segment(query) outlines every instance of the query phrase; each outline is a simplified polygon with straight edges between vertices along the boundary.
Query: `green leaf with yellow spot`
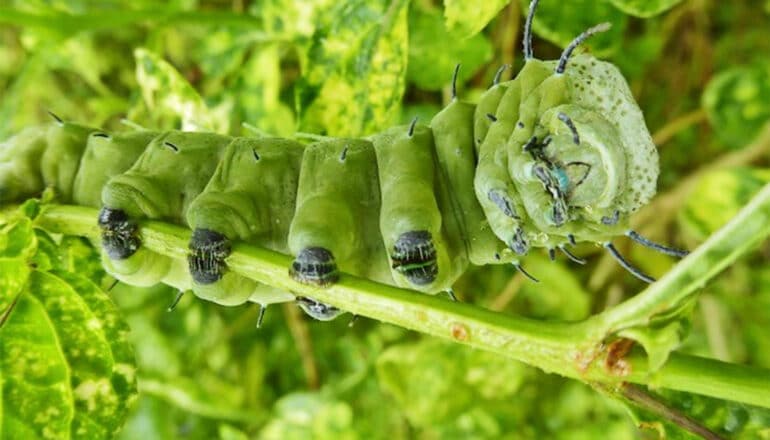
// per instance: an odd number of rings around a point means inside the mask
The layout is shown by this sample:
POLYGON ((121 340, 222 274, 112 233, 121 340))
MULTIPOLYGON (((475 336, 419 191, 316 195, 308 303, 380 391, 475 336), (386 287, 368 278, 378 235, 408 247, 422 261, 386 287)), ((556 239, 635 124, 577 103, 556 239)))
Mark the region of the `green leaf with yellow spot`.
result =
POLYGON ((458 34, 461 38, 467 38, 478 34, 499 12, 504 7, 511 1, 509 0, 491 0, 480 2, 475 2, 464 0, 444 0, 445 11, 444 12, 447 27, 458 34))
POLYGON ((0 224, 0 323, 3 316, 26 283, 30 271, 28 261, 37 248, 37 241, 33 232, 31 219, 21 218, 6 224, 0 224))
POLYGON ((136 396, 136 370, 133 351, 128 341, 128 328, 109 298, 91 281, 77 274, 61 271, 46 272, 35 270, 30 273, 28 282, 0 332, 0 373, 3 379, 2 420, 3 438, 87 438, 91 439, 112 438, 124 423, 130 405, 136 396))
POLYGON ((717 74, 708 84, 702 96, 702 105, 717 136, 726 146, 733 148, 740 148, 753 140, 762 128, 770 119, 770 63, 761 63, 754 66, 741 66, 728 69, 717 74))
POLYGON ((136 76, 145 104, 151 114, 160 115, 172 120, 157 124, 161 126, 179 124, 179 128, 186 131, 214 131, 223 133, 228 131, 228 123, 226 119, 217 115, 209 109, 199 94, 185 78, 170 64, 158 55, 146 49, 140 48, 133 51, 136 62, 136 76))
POLYGON ((296 102, 300 118, 300 131, 337 136, 355 136, 380 130, 398 121, 408 55, 407 1, 403 0, 389 2, 357 0, 337 3, 319 18, 320 23, 302 57, 303 76, 296 87, 296 102))
POLYGON ((492 45, 485 35, 477 35, 467 38, 463 38, 453 32, 449 32, 438 9, 413 6, 410 10, 409 17, 409 58, 407 79, 423 89, 430 90, 438 90, 451 84, 452 72, 456 64, 462 64, 459 73, 458 84, 462 84, 473 76, 479 68, 492 59, 493 53, 492 45))

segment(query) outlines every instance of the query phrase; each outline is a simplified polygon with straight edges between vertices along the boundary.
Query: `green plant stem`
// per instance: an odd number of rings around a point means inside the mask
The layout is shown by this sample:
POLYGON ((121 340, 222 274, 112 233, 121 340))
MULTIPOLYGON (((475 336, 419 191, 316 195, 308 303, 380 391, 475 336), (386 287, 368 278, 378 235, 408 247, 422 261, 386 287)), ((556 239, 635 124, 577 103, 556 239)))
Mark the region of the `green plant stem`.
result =
POLYGON ((770 184, 768 184, 726 225, 719 230, 687 257, 677 264, 662 278, 634 297, 592 318, 594 329, 604 334, 612 334, 624 328, 646 325, 655 317, 673 309, 695 293, 709 280, 735 261, 740 256, 759 245, 770 235, 770 184))
MULTIPOLYGON (((661 369, 651 374, 648 370, 646 357, 641 354, 631 355, 627 360, 631 368, 623 374, 602 367, 603 353, 597 349, 608 328, 622 328, 623 319, 630 319, 635 323, 645 323, 645 316, 664 310, 716 274, 719 270, 690 262, 674 272, 688 282, 673 283, 663 280, 666 287, 662 292, 654 286, 635 298, 602 315, 581 323, 544 322, 495 312, 433 296, 418 293, 343 274, 338 284, 322 289, 297 283, 288 276, 290 257, 264 249, 236 243, 227 262, 230 269, 246 277, 336 306, 352 313, 411 329, 510 357, 550 372, 585 381, 608 383, 630 382, 691 392, 770 408, 770 371, 695 357, 673 354, 661 369), (675 288, 687 289, 682 292, 669 290, 675 288)), ((732 259, 758 241, 759 230, 767 234, 770 214, 770 187, 768 187, 722 231, 689 258, 698 261, 711 255, 732 259), (735 240, 728 251, 730 230, 740 235, 734 238, 745 240, 751 235, 750 243, 735 240)), ((97 211, 92 208, 48 204, 37 219, 37 225, 52 232, 89 237, 98 242, 97 211)), ((190 232, 185 228, 155 221, 145 221, 140 223, 140 232, 145 248, 174 258, 185 259, 190 232)), ((710 262, 722 267, 727 265, 708 258, 710 262)))

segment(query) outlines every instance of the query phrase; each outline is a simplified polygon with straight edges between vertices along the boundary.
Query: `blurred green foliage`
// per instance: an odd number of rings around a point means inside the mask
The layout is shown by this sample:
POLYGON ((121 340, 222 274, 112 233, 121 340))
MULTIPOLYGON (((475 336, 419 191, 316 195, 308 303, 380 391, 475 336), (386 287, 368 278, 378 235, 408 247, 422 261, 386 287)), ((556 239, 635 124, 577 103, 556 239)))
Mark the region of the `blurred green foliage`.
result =
MULTIPOLYGON (((528 0, 484 2, 484 7, 468 7, 473 2, 414 0, 336 2, 329 0, 178 0, 168 1, 6 0, 0 3, 0 138, 47 119, 49 110, 67 119, 110 129, 130 129, 136 125, 154 129, 187 128, 241 134, 359 136, 420 115, 425 121, 447 101, 452 67, 461 62, 460 95, 471 99, 486 88, 503 59, 521 67, 520 42, 515 39, 528 0)), ((310 322, 291 305, 270 307, 263 329, 255 329, 257 306, 226 308, 185 296, 172 314, 165 310, 176 293, 167 287, 140 289, 118 284, 110 293, 131 329, 129 338, 136 352, 140 395, 120 438, 244 439, 249 438, 545 438, 584 439, 690 438, 678 430, 639 412, 632 419, 624 407, 587 387, 495 356, 426 338, 396 327, 360 319, 350 328, 344 317, 332 323, 310 322)), ((770 118, 767 52, 770 48, 770 2, 761 9, 756 1, 674 0, 650 2, 619 0, 557 2, 542 0, 534 25, 536 56, 553 59, 576 34, 599 21, 610 21, 614 28, 587 44, 594 53, 616 63, 627 77, 660 147, 662 170, 660 190, 677 196, 664 215, 653 216, 645 226, 670 242, 696 246, 730 218, 768 179, 768 147, 754 155, 732 156, 739 168, 694 175, 713 162, 749 150, 770 118), (697 182, 691 191, 676 191, 691 177, 697 182)), ((456 288, 463 301, 541 319, 580 320, 635 293, 638 283, 593 258, 585 268, 532 255, 526 265, 545 281, 539 285, 525 284, 511 267, 473 268, 456 288)), ((770 368, 770 272, 766 248, 736 264, 706 290, 695 305, 690 332, 670 341, 688 352, 770 368)), ((34 237, 23 221, 2 230, 0 284, 6 292, 20 289, 30 272, 19 259, 32 251, 42 266, 68 260, 84 277, 105 288, 110 283, 81 240, 60 242, 54 258, 47 237, 34 237)), ((743 438, 770 438, 767 415, 753 409, 682 395, 666 395, 670 403, 723 433, 742 433, 743 438)), ((57 291, 82 309, 82 298, 91 298, 86 281, 57 278, 57 291)), ((43 313, 44 298, 23 301, 14 315, 43 313)), ((95 438, 115 427, 108 413, 87 427, 95 438)), ((63 354, 51 357, 51 380, 75 361, 63 354)), ((651 257, 642 265, 665 269, 674 262, 666 257, 651 257)), ((51 333, 38 335, 36 350, 51 348, 51 333)), ((3 411, 15 402, 4 387, 3 411)), ((576 252, 589 258, 597 250, 586 246, 576 252)), ((79 385, 60 382, 65 393, 79 385)), ((12 298, 2 297, 3 311, 12 298)), ((14 367, 3 364, 3 376, 14 367)), ((62 396, 49 393, 49 403, 62 396)), ((49 420, 50 430, 62 427, 49 420)))

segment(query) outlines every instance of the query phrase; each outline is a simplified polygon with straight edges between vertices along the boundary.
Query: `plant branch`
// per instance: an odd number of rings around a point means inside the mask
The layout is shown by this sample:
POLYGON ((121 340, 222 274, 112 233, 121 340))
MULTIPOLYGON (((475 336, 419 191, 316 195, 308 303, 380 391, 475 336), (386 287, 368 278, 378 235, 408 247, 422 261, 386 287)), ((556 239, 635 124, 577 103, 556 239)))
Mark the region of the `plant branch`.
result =
MULTIPOLYGON (((432 296, 381 284, 345 274, 341 275, 339 283, 324 289, 297 283, 288 276, 290 257, 268 250, 244 244, 235 244, 227 262, 230 269, 248 278, 328 303, 347 311, 506 356, 530 364, 546 371, 581 380, 612 384, 626 381, 697 393, 770 408, 770 371, 695 357, 674 354, 660 370, 650 373, 645 355, 633 354, 627 359, 631 368, 621 373, 597 365, 605 354, 596 348, 609 329, 622 328, 626 318, 640 324, 651 314, 662 310, 688 294, 760 239, 757 231, 770 232, 770 187, 768 187, 729 225, 684 262, 683 268, 674 270, 668 281, 664 278, 659 284, 670 286, 664 289, 652 287, 634 299, 582 323, 567 323, 540 321, 490 311, 468 304, 453 302, 440 296, 432 296), (681 285, 684 293, 668 290, 681 285), (724 259, 715 261, 717 253, 724 259), (706 262, 718 266, 712 269, 706 262)), ((97 209, 76 206, 47 205, 36 220, 37 225, 52 232, 89 237, 98 243, 97 209)), ((143 245, 153 251, 178 259, 185 259, 190 232, 185 228, 155 221, 143 221, 140 226, 143 245)))

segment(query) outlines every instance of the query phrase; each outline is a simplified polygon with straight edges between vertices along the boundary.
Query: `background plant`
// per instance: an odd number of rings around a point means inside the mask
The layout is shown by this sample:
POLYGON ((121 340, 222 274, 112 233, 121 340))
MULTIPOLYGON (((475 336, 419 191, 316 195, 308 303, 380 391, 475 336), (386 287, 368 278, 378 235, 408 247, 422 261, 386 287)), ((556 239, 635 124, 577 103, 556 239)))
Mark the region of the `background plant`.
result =
MULTIPOLYGON (((176 293, 166 288, 138 289, 119 284, 109 292, 116 309, 98 289, 110 286, 86 242, 32 230, 38 204, 24 205, 26 216, 5 215, 0 252, 3 318, 0 334, 3 434, 24 437, 26 430, 45 425, 54 436, 106 437, 128 417, 122 438, 378 437, 589 438, 685 437, 689 435, 657 414, 623 407, 633 397, 603 370, 588 370, 581 378, 602 392, 495 354, 471 349, 363 318, 350 329, 344 319, 331 323, 308 322, 292 305, 270 308, 264 328, 255 330, 257 307, 224 308, 185 296, 172 314, 165 311, 176 293), (92 355, 70 350, 81 341, 100 341, 92 355), (134 378, 138 380, 139 398, 134 402, 134 378), (138 368, 134 370, 130 347, 135 350, 138 368)), ((485 2, 488 7, 465 10, 467 2, 373 1, 251 1, 91 2, 61 1, 6 2, 0 9, 0 138, 47 119, 46 109, 70 120, 115 129, 126 128, 122 121, 158 129, 179 128, 245 134, 359 136, 420 115, 426 120, 446 103, 453 64, 461 62, 461 96, 471 99, 487 87, 500 63, 521 64, 518 36, 524 2, 485 2)), ((535 26, 537 55, 553 59, 568 40, 591 24, 611 20, 614 29, 591 43, 591 51, 617 64, 628 78, 660 148, 663 168, 656 201, 634 219, 644 234, 694 249, 736 215, 768 181, 770 94, 767 27, 770 4, 700 0, 641 2, 623 0, 559 2, 543 0, 535 26)), ((503 312, 511 317, 524 316, 546 321, 579 321, 609 309, 582 327, 574 340, 600 342, 607 336, 634 338, 644 347, 627 357, 636 372, 658 369, 676 347, 678 355, 696 354, 755 367, 769 368, 770 288, 762 226, 751 222, 768 211, 765 190, 733 232, 752 231, 741 244, 730 243, 742 258, 702 259, 708 272, 730 263, 729 269, 692 296, 682 288, 670 290, 682 302, 668 305, 669 314, 649 321, 641 306, 610 309, 643 288, 590 246, 579 249, 592 261, 583 269, 533 254, 526 263, 544 282, 530 285, 508 267, 472 269, 455 288, 464 302, 503 312)), ((652 380, 654 398, 723 434, 743 438, 768 437, 769 412, 749 405, 656 388, 652 380)), ((640 249, 627 250, 645 271, 658 276, 671 270, 674 260, 640 249)), ((472 326, 470 312, 432 297, 418 307, 472 326)), ((44 211, 34 224, 59 233, 68 227, 84 232, 76 221, 63 226, 44 211)), ((382 307, 403 297, 374 289, 364 293, 382 307)), ((161 240, 173 240, 176 232, 149 224, 161 240)), ((386 320, 386 308, 364 310, 362 314, 386 320)), ((62 218, 78 220, 73 212, 64 210, 62 218)))

